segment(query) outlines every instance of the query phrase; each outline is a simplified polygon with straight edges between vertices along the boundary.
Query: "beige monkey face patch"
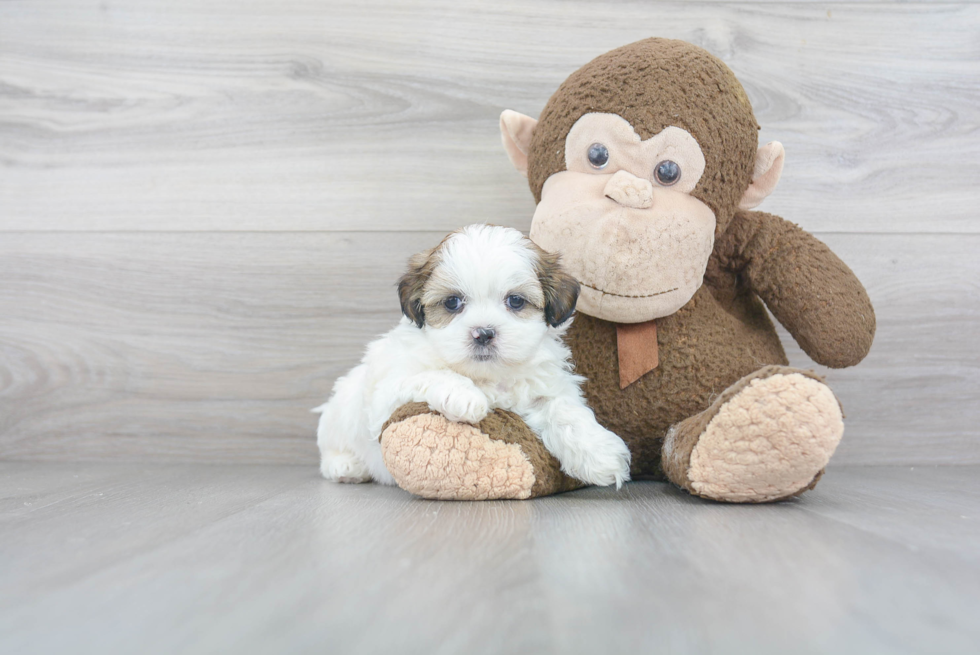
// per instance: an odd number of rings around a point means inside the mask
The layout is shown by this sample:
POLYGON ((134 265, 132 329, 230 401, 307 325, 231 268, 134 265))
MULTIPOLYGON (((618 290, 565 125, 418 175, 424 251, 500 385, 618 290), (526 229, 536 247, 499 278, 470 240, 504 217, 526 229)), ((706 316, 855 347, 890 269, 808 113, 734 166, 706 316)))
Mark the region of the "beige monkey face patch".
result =
POLYGON ((570 130, 565 143, 566 170, 552 175, 546 180, 530 231, 531 239, 547 251, 561 253, 563 265, 582 285, 578 309, 601 319, 624 323, 638 323, 672 314, 689 301, 701 284, 714 241, 715 215, 708 206, 690 195, 705 171, 705 158, 695 138, 679 127, 670 126, 644 142, 625 119, 615 114, 592 113, 583 115, 570 130))
POLYGON ((566 139, 565 156, 566 172, 612 175, 619 171, 626 171, 637 178, 648 180, 663 188, 686 194, 694 190, 705 169, 705 160, 700 147, 692 135, 679 127, 670 126, 645 141, 636 133, 630 123, 616 114, 591 113, 583 115, 573 126, 566 139), (675 176, 667 175, 666 169, 658 175, 658 166, 665 162, 673 162, 676 166, 675 176))

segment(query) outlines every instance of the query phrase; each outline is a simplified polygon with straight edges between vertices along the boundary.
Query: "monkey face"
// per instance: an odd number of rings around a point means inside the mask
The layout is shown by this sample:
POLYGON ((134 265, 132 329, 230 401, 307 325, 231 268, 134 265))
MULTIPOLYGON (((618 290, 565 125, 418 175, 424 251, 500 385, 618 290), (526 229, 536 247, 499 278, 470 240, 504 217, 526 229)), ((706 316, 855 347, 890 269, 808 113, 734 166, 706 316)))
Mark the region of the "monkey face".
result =
POLYGON ((600 55, 567 78, 543 108, 540 121, 507 109, 500 117, 502 143, 512 163, 526 178, 538 204, 529 236, 545 250, 560 254, 565 267, 581 284, 579 311, 613 322, 634 323, 670 315, 689 301, 700 287, 715 237, 724 233, 739 210, 753 209, 774 189, 783 166, 783 148, 777 141, 758 147, 758 128, 747 94, 726 64, 702 49, 682 41, 646 39, 600 55))
POLYGON ((629 323, 640 322, 672 314, 689 301, 700 286, 714 242, 715 212, 691 194, 705 170, 705 158, 694 136, 679 127, 669 127, 643 141, 628 121, 612 113, 588 113, 579 118, 567 135, 564 148, 566 170, 553 173, 544 184, 529 234, 532 240, 547 251, 561 253, 564 267, 582 284, 578 307, 585 313, 606 320, 629 323))

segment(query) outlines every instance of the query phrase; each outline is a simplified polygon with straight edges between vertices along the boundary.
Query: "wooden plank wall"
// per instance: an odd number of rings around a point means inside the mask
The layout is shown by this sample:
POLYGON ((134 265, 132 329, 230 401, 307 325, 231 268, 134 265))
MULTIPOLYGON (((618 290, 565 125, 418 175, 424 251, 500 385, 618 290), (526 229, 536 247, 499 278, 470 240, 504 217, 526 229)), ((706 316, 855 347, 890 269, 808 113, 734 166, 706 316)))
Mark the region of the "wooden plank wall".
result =
MULTIPOLYGON (((0 3, 0 459, 78 459, 313 463, 315 417, 306 410, 325 399, 334 378, 355 363, 366 340, 393 324, 399 314, 392 285, 406 258, 461 224, 485 220, 527 229, 534 206, 524 180, 511 170, 498 141, 497 118, 503 107, 537 115, 556 86, 583 62, 616 46, 653 35, 688 39, 723 58, 744 82, 762 126, 762 140, 780 139, 789 153, 782 183, 763 208, 799 223, 833 246, 866 283, 879 315, 877 344, 858 368, 827 373, 849 416, 837 463, 980 463, 980 216, 980 3, 917 3, 500 1, 495 3, 296 0, 4 1, 0 3)), ((811 365, 786 336, 794 364, 811 365)))

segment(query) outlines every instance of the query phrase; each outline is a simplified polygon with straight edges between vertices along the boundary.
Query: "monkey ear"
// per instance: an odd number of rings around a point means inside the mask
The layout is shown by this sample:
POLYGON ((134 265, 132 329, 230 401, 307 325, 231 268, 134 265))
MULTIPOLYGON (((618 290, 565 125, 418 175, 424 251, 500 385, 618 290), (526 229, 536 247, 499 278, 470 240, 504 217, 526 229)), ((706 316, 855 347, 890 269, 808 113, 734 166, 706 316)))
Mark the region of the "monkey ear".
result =
POLYGON ((398 293, 403 314, 415 323, 418 328, 422 328, 425 324, 424 313, 424 308, 421 300, 423 295, 424 287, 432 273, 434 267, 433 254, 435 249, 412 255, 409 261, 409 269, 403 274, 398 283, 398 293))
POLYGON ((775 188, 780 178, 784 161, 784 149, 781 143, 774 141, 759 148, 756 157, 752 181, 739 203, 739 208, 745 210, 753 209, 761 203, 775 188))
POLYGON ((527 176, 528 162, 527 154, 530 148, 532 135, 538 121, 530 117, 511 110, 504 110, 500 117, 500 123, 501 135, 504 147, 512 164, 522 175, 527 176))
POLYGON ((558 255, 547 253, 536 246, 539 255, 538 274, 544 297, 544 312, 546 322, 552 327, 557 327, 568 320, 574 312, 580 289, 579 282, 560 267, 558 255))

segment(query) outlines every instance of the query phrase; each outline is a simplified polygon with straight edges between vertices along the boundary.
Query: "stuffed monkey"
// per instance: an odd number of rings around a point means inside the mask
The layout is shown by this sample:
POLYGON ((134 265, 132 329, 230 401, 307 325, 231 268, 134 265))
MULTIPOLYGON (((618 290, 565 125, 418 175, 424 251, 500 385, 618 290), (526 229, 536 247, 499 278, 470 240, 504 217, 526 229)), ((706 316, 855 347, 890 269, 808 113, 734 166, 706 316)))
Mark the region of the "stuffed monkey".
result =
MULTIPOLYGON (((790 367, 766 307, 816 363, 835 368, 857 365, 868 353, 875 331, 875 316, 867 293, 850 269, 814 236, 777 216, 752 210, 775 188, 783 166, 783 147, 775 142, 758 147, 758 127, 746 93, 729 68, 708 52, 682 41, 648 39, 605 53, 571 75, 552 96, 538 120, 507 110, 501 116, 502 139, 511 162, 528 180, 537 204, 529 237, 546 251, 555 252, 582 287, 576 317, 567 335, 577 372, 587 378, 583 390, 600 423, 623 438, 632 453, 632 479, 666 479, 696 496, 727 502, 769 502, 795 496, 815 486, 843 434, 842 411, 835 396, 818 375, 790 367)), ((453 424, 420 404, 400 407, 382 431, 384 461, 400 486, 426 498, 527 498, 578 488, 518 417, 498 409, 476 426, 453 424)))

